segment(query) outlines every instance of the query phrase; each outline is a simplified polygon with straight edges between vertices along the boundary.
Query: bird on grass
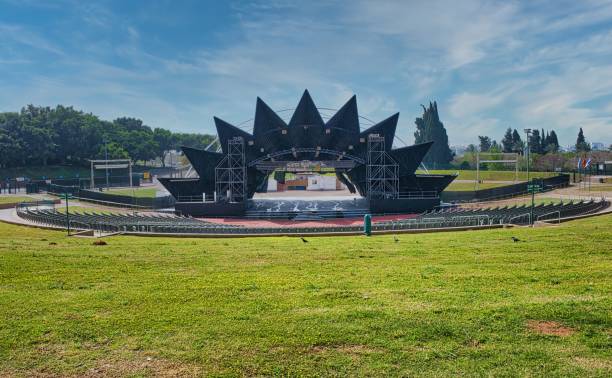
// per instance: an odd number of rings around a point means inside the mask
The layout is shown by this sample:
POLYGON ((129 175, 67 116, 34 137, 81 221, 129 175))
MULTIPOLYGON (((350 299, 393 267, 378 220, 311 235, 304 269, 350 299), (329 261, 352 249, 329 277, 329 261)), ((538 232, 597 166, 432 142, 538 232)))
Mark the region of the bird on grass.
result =
POLYGON ((308 243, 308 239, 307 241, 306 239, 302 237, 299 239, 301 239, 303 243, 308 243))
POLYGON ((398 240, 397 236, 394 235, 394 242, 397 242, 395 243, 399 242, 399 238, 398 240))
POLYGON ((513 236, 511 238, 515 243, 520 241, 521 240, 513 236))

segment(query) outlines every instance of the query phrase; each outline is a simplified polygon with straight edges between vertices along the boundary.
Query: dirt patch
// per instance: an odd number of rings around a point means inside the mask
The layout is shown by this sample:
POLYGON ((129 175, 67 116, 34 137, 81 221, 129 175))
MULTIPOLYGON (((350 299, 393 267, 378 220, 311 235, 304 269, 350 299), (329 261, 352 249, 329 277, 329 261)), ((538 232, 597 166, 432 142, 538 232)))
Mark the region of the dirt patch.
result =
POLYGON ((142 375, 158 377, 189 377, 201 375, 200 367, 194 365, 176 362, 150 357, 144 357, 134 360, 100 361, 95 367, 88 370, 78 376, 85 377, 122 377, 134 375, 142 375))
POLYGON ((603 370, 612 371, 612 361, 598 358, 575 357, 573 361, 575 365, 587 370, 603 370))
POLYGON ((356 355, 361 355, 375 353, 380 352, 380 349, 364 345, 316 345, 308 348, 308 352, 316 354, 320 353, 333 352, 337 352, 345 354, 356 355))
POLYGON ((544 321, 528 320, 527 323, 527 328, 532 332, 544 335, 549 335, 554 336, 565 337, 570 336, 575 333, 575 330, 572 328, 564 326, 561 323, 553 321, 544 321))

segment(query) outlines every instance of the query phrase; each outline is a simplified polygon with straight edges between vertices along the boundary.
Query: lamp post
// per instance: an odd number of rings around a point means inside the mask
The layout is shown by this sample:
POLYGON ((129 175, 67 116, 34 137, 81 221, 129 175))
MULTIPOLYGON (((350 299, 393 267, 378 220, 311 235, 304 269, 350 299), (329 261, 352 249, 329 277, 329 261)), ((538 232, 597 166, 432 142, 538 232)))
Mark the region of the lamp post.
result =
POLYGON ((532 130, 529 128, 525 128, 524 131, 526 134, 527 145, 526 149, 527 161, 527 184, 528 192, 531 191, 532 197, 532 199, 530 211, 530 224, 533 225, 534 207, 535 197, 534 199, 535 194, 535 190, 531 184, 530 183, 530 174, 529 170, 530 160, 530 150, 529 143, 531 132, 532 130))
POLYGON ((106 185, 107 192, 109 189, 109 181, 108 162, 108 144, 107 140, 104 141, 105 145, 105 161, 106 159, 105 166, 106 185))
POLYGON ((66 190, 64 194, 65 194, 65 201, 66 213, 67 231, 68 236, 70 236, 70 227, 69 208, 69 194, 67 190, 66 190))
POLYGON ((529 143, 531 132, 532 130, 529 128, 525 128, 524 131, 526 134, 526 139, 527 143, 526 148, 527 170, 527 181, 528 183, 530 178, 529 175, 530 175, 529 168, 529 158, 530 150, 529 143))

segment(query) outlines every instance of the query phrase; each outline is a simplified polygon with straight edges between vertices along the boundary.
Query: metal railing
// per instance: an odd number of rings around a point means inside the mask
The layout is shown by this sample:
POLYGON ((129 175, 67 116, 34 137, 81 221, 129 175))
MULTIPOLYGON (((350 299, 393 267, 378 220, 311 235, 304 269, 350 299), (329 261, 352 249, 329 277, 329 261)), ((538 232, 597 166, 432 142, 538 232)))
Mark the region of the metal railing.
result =
POLYGON ((560 210, 556 210, 554 211, 540 215, 536 218, 536 221, 540 221, 541 219, 545 217, 553 214, 557 214, 557 223, 560 223, 561 221, 561 212, 560 210))

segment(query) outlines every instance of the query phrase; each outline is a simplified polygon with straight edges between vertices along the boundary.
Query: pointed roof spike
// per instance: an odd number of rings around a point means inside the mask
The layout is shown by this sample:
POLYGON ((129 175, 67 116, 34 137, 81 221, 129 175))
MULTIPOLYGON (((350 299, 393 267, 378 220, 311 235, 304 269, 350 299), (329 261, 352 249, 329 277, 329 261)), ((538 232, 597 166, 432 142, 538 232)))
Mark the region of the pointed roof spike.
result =
POLYGON ((249 133, 236 127, 221 119, 216 117, 214 117, 217 132, 223 153, 227 153, 227 144, 228 140, 234 137, 239 136, 244 138, 246 142, 253 139, 253 136, 249 133))
POLYGON ((181 149, 193 167, 200 177, 209 177, 210 175, 214 175, 214 169, 224 156, 222 153, 213 152, 189 147, 182 146, 181 149))
POLYGON ((400 177, 413 174, 419 166, 434 142, 430 140, 430 142, 421 143, 392 150, 389 153, 398 164, 399 166, 399 175, 400 177))
POLYGON ((357 96, 353 95, 328 121, 325 126, 328 128, 336 128, 345 130, 350 132, 359 133, 359 119, 357 107, 356 97, 357 96))
POLYGON ((267 133, 282 128, 287 127, 287 125, 276 112, 273 111, 261 98, 257 97, 255 117, 254 123, 253 134, 256 138, 262 137, 267 133))
POLYGON ((360 133, 360 137, 367 137, 368 134, 382 134, 385 139, 385 147, 387 151, 391 151, 393 143, 398 120, 399 116, 399 113, 395 113, 395 114, 380 122, 360 133))
POLYGON ((309 93, 308 90, 305 90, 289 123, 289 126, 304 125, 308 125, 323 126, 324 123, 316 107, 316 106, 309 93))

